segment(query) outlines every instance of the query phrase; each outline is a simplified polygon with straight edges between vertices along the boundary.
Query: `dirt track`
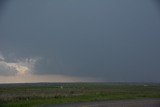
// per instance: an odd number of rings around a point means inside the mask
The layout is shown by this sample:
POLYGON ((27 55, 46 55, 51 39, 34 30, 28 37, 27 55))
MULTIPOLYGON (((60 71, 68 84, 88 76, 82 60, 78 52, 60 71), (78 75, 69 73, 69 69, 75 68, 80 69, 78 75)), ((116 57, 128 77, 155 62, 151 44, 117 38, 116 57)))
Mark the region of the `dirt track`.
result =
POLYGON ((95 102, 83 103, 79 103, 67 104, 61 105, 47 106, 48 107, 160 107, 160 99, 146 99, 144 100, 127 100, 123 101, 125 100, 119 101, 107 101, 95 102))

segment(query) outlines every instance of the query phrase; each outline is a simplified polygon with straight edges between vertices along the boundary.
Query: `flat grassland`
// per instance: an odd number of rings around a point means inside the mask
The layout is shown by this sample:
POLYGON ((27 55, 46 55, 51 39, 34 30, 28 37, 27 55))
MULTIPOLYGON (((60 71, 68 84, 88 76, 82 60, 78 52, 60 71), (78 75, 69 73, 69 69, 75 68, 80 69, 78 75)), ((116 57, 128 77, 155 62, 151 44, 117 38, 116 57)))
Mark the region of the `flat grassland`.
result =
POLYGON ((160 84, 146 83, 27 83, 25 84, 1 84, 0 87, 0 107, 36 107, 42 105, 49 105, 70 103, 77 102, 85 102, 113 100, 117 100, 136 99, 157 98, 160 98, 160 84))

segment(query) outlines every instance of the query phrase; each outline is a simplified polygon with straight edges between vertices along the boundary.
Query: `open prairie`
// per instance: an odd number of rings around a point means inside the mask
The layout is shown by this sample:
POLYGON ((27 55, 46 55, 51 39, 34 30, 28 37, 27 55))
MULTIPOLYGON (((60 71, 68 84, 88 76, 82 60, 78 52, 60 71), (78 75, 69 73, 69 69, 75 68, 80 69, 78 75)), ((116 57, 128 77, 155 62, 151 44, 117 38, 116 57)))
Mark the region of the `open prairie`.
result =
POLYGON ((138 99, 140 100, 127 100, 111 101, 103 101, 93 102, 77 103, 67 104, 57 105, 43 106, 46 107, 160 107, 160 99, 142 99, 144 100, 138 99))
POLYGON ((1 84, 0 87, 0 106, 3 107, 33 107, 51 105, 64 104, 69 103, 88 102, 105 101, 116 100, 120 100, 141 99, 147 99, 160 98, 160 84, 146 83, 28 83, 24 84, 1 84))

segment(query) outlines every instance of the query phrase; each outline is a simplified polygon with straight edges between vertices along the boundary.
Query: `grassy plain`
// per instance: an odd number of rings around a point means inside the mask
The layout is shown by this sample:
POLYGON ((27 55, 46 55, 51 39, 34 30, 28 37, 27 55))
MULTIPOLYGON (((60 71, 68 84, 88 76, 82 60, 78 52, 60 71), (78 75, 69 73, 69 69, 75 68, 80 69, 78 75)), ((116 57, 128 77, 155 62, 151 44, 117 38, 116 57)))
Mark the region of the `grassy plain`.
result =
POLYGON ((26 84, 1 84, 0 87, 0 107, 36 107, 41 105, 60 104, 75 102, 83 102, 98 101, 113 100, 134 99, 155 98, 160 98, 160 84, 146 83, 30 83, 26 84))

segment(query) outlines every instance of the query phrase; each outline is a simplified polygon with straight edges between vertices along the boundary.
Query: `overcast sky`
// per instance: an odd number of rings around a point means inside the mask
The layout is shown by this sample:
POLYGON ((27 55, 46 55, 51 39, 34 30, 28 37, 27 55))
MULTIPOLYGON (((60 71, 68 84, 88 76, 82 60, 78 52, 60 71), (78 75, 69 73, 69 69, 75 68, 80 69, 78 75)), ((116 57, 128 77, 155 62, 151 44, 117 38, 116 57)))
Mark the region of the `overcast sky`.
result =
POLYGON ((0 83, 7 82, 57 82, 92 81, 101 81, 110 82, 114 81, 127 82, 160 82, 160 11, 159 2, 156 0, 1 0, 0 3, 0 83))

